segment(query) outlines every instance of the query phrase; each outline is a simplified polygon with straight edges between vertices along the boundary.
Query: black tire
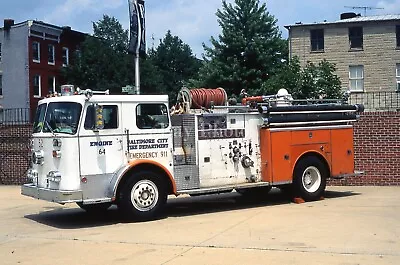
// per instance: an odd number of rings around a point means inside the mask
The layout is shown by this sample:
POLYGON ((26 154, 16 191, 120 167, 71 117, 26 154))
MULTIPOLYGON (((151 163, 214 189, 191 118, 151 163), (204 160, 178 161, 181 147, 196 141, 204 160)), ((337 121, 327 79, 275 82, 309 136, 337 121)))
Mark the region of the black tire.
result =
POLYGON ((89 213, 102 213, 106 212, 111 205, 111 203, 105 203, 87 204, 83 204, 82 202, 78 202, 77 205, 82 209, 89 213))
POLYGON ((272 187, 273 186, 262 186, 264 187, 259 187, 243 189, 236 189, 236 191, 240 194, 245 197, 252 198, 263 198, 271 191, 272 187))
POLYGON ((133 174, 132 176, 125 184, 121 191, 120 197, 119 208, 124 218, 142 221, 152 220, 159 216, 162 212, 166 203, 167 198, 167 194, 165 186, 161 178, 154 173, 149 171, 143 171, 133 174))
POLYGON ((320 199, 323 195, 325 191, 326 185, 326 180, 329 173, 327 168, 325 164, 318 158, 314 156, 309 156, 301 159, 296 165, 294 171, 293 189, 295 197, 300 197, 307 201, 312 201, 320 199))

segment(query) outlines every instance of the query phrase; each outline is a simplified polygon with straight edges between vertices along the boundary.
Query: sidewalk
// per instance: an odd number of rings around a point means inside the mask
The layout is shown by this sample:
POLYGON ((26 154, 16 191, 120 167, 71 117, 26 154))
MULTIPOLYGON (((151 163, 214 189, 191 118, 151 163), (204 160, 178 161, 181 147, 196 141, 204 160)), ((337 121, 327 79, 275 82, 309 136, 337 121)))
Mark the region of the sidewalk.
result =
POLYGON ((399 264, 400 256, 400 187, 328 187, 325 200, 302 204, 291 203, 275 189, 267 200, 250 202, 242 199, 237 193, 202 197, 186 197, 169 200, 166 217, 156 221, 140 223, 123 223, 118 216, 116 209, 111 209, 103 216, 90 216, 74 205, 61 205, 35 200, 20 195, 19 187, 0 186, 0 248, 1 264, 175 264, 308 264, 399 264))

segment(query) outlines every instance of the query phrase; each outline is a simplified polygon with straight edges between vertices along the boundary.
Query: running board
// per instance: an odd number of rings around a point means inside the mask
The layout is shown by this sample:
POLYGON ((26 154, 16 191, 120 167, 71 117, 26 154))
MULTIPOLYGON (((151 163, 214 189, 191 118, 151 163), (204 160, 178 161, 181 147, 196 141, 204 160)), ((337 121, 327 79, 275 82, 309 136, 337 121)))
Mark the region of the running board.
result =
POLYGON ((272 185, 268 182, 258 182, 254 183, 247 183, 231 185, 224 186, 218 187, 205 188, 195 189, 176 191, 178 195, 186 194, 193 195, 199 195, 214 194, 225 193, 233 191, 235 189, 242 189, 259 187, 270 186, 272 185))
POLYGON ((356 171, 353 173, 347 174, 343 174, 335 176, 330 177, 333 179, 340 179, 338 180, 350 177, 358 177, 364 174, 366 172, 362 171, 356 171))

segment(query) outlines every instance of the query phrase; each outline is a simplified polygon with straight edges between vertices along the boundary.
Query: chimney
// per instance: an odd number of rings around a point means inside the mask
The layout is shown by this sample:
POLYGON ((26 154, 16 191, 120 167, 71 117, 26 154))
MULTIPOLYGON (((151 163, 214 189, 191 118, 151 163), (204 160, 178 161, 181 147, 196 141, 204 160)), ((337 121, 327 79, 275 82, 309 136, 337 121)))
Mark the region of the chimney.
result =
POLYGON ((4 19, 4 29, 6 30, 10 30, 10 29, 14 24, 14 20, 12 19, 4 19))
POLYGON ((354 18, 358 16, 356 13, 352 12, 348 12, 346 13, 342 13, 340 16, 340 20, 349 19, 354 18))

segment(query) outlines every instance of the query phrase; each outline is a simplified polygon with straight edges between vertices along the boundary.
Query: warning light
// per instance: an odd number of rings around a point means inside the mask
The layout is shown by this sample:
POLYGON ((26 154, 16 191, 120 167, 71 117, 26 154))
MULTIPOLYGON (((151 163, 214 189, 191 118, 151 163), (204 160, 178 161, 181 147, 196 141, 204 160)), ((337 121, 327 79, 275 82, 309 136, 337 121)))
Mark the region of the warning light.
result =
POLYGON ((64 96, 69 96, 74 95, 75 91, 74 85, 62 85, 61 88, 61 95, 64 96))

